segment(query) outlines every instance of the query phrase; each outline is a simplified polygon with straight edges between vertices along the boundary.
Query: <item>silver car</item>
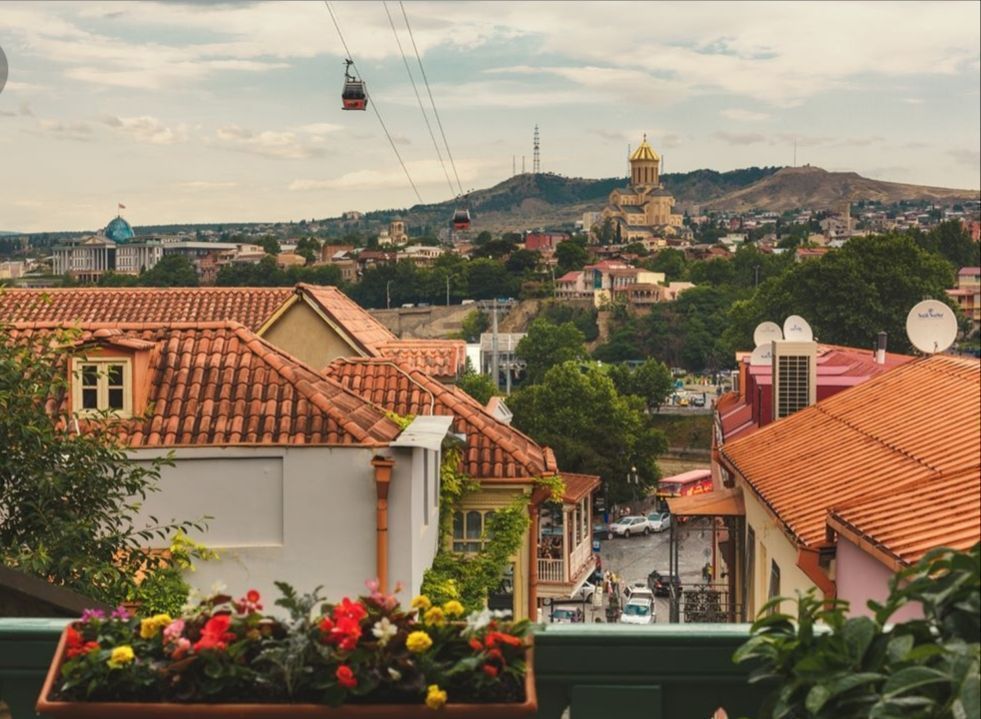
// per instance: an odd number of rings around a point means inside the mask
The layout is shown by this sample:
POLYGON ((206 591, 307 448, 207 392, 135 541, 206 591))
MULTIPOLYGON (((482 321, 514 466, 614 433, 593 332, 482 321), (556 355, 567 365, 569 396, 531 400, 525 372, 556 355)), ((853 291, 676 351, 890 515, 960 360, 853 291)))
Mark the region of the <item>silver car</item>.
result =
POLYGON ((639 534, 646 535, 650 533, 650 528, 647 518, 643 516, 625 516, 610 525, 610 529, 615 537, 626 537, 639 534))

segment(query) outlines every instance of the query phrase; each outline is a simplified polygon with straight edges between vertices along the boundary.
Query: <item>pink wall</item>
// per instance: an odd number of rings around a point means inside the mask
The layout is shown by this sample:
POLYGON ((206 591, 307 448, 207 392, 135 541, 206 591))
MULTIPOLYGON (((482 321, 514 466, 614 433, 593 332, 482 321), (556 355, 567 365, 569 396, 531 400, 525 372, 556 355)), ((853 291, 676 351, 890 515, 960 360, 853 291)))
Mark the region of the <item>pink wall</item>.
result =
MULTIPOLYGON (((893 573, 890 569, 845 538, 839 535, 837 542, 836 561, 836 578, 838 598, 850 601, 850 614, 854 616, 872 616, 872 612, 867 606, 868 600, 873 599, 881 603, 888 597, 888 582, 893 573)), ((894 623, 923 617, 921 605, 916 603, 908 605, 897 612, 891 617, 890 622, 894 623)))

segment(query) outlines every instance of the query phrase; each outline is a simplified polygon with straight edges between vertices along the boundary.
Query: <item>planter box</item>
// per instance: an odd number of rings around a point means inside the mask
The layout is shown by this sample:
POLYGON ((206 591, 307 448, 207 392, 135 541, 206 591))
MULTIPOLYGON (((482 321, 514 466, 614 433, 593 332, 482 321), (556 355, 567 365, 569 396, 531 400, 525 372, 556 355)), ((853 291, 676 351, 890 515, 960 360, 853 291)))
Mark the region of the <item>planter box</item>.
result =
POLYGON ((359 719, 373 717, 399 719, 433 719, 441 715, 471 719, 504 719, 535 716, 537 709, 531 649, 528 654, 525 682, 526 698, 522 703, 499 703, 465 704, 449 702, 439 711, 434 711, 422 704, 358 704, 335 707, 314 704, 148 703, 110 702, 69 702, 50 699, 51 692, 60 674, 67 638, 67 626, 61 637, 36 705, 37 712, 45 715, 83 719, 161 719, 198 717, 205 719, 212 717, 246 717, 250 719, 279 719, 297 717, 306 717, 332 719, 359 719))

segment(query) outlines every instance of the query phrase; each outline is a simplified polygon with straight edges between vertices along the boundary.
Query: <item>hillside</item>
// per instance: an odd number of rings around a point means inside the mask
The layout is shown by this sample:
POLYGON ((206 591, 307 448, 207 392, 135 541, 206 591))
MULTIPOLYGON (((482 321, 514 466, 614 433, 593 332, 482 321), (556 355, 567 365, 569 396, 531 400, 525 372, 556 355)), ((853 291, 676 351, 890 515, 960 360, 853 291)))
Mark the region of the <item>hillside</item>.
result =
POLYGON ((880 181, 863 177, 853 172, 829 172, 817 167, 808 166, 796 168, 784 168, 749 185, 701 203, 702 210, 726 210, 739 212, 754 209, 782 211, 798 208, 823 209, 839 209, 846 201, 874 200, 889 204, 905 200, 925 200, 950 201, 978 198, 979 191, 933 187, 880 181))

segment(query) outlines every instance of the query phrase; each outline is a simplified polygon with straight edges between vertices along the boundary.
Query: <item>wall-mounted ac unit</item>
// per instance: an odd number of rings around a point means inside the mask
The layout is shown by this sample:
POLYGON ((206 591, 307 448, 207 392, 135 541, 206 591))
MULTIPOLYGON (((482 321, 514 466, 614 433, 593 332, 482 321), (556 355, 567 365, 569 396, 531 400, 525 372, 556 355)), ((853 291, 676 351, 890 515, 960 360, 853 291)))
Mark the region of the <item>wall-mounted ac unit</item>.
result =
POLYGON ((773 414, 774 420, 786 417, 816 402, 816 364, 817 344, 813 342, 776 341, 772 342, 773 414))

